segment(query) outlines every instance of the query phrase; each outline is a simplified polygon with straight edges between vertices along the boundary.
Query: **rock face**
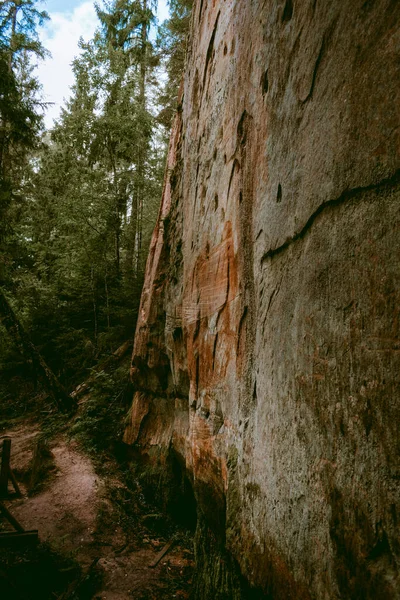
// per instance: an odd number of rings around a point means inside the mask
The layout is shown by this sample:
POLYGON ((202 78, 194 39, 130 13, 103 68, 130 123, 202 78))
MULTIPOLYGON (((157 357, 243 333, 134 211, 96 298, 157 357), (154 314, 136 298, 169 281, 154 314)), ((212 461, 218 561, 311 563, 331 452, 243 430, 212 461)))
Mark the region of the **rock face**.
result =
POLYGON ((195 594, 202 599, 272 598, 276 600, 387 599, 399 598, 399 430, 400 316, 399 93, 400 3, 396 0, 200 0, 194 4, 191 40, 180 110, 172 133, 163 202, 151 246, 132 363, 132 375, 136 390, 125 442, 135 445, 151 479, 165 481, 164 496, 170 508, 197 520, 196 547, 198 574, 195 594))

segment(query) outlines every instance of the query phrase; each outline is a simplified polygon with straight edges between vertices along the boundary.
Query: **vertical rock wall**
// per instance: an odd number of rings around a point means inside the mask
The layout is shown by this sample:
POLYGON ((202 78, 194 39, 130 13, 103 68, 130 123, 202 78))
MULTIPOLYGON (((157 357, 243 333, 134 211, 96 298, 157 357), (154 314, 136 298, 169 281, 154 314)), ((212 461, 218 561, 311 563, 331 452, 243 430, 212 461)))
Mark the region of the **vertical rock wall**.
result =
POLYGON ((395 0, 197 0, 194 7, 190 48, 180 110, 172 133, 163 203, 151 246, 132 363, 132 374, 136 391, 125 441, 136 446, 149 473, 169 483, 164 493, 172 508, 197 510, 196 550, 199 573, 196 589, 197 598, 350 599, 390 599, 399 598, 399 448, 400 298, 399 113, 400 3, 395 0))

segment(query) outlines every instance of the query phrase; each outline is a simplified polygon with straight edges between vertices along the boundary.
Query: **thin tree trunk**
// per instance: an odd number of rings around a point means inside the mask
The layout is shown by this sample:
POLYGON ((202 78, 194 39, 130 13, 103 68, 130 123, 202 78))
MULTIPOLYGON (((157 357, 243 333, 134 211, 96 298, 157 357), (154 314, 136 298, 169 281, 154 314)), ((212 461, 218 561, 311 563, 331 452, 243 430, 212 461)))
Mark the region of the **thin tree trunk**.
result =
POLYGON ((29 336, 18 319, 0 287, 0 318, 8 332, 15 341, 25 356, 31 358, 35 372, 42 382, 43 386, 54 401, 61 410, 71 411, 76 407, 76 403, 68 394, 46 362, 32 342, 29 336))
POLYGON ((16 31, 17 21, 17 14, 18 8, 16 4, 13 9, 12 20, 12 28, 10 42, 9 63, 9 67, 10 73, 12 70, 12 64, 14 56, 15 48, 16 31))
MULTIPOLYGON (((138 197, 136 203, 137 209, 137 222, 134 241, 135 252, 134 261, 134 274, 138 278, 140 263, 140 257, 142 242, 143 214, 144 175, 145 155, 141 142, 138 155, 136 192, 138 197)), ((146 89, 147 67, 147 53, 148 31, 148 25, 147 18, 144 18, 141 28, 141 54, 140 71, 139 94, 139 104, 144 116, 146 108, 146 89)), ((147 0, 143 0, 142 7, 145 15, 148 5, 147 0)))
POLYGON ((109 297, 108 282, 108 278, 107 267, 104 279, 105 285, 106 300, 107 318, 107 329, 110 330, 110 312, 109 297))
MULTIPOLYGON (((117 277, 118 279, 120 275, 120 227, 118 224, 115 229, 115 265, 117 277)), ((120 220, 119 215, 117 210, 116 212, 116 216, 118 220, 120 220)))
POLYGON ((121 241, 121 221, 119 196, 117 171, 115 163, 115 152, 111 153, 110 151, 110 157, 112 162, 113 176, 114 197, 115 201, 115 255, 117 276, 119 279, 120 273, 120 265, 121 247, 120 249, 121 241))
POLYGON ((97 309, 96 294, 94 278, 94 267, 92 264, 91 271, 91 276, 92 298, 93 305, 94 327, 94 331, 95 345, 97 351, 98 334, 98 330, 97 309))
MULTIPOLYGON (((116 145, 111 138, 110 133, 107 137, 107 146, 113 174, 113 193, 115 204, 114 210, 115 210, 114 244, 115 254, 115 262, 117 277, 120 277, 121 240, 121 219, 117 172, 115 152, 116 145)), ((111 107, 115 105, 115 98, 114 96, 116 87, 114 86, 111 93, 111 96, 107 104, 111 107)), ((118 86, 121 84, 119 79, 116 84, 118 86)))
MULTIPOLYGON (((9 175, 10 167, 9 144, 10 124, 1 117, 0 124, 0 175, 3 181, 7 181, 9 175)), ((17 22, 17 14, 18 8, 16 4, 12 9, 12 11, 10 45, 8 52, 8 68, 11 78, 13 75, 13 61, 15 49, 16 30, 17 22)))
POLYGON ((138 220, 137 192, 138 185, 136 181, 135 184, 132 195, 131 208, 129 219, 129 238, 130 242, 128 246, 126 257, 127 271, 128 278, 131 279, 135 272, 134 267, 135 267, 136 249, 136 244, 138 220))

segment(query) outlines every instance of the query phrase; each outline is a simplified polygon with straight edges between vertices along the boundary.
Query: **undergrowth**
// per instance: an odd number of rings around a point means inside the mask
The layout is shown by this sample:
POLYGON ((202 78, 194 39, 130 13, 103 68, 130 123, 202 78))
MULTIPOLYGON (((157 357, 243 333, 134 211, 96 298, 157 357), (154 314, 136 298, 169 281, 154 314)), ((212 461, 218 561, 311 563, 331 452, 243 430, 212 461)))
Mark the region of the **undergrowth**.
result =
MULTIPOLYGON (((31 478, 33 492, 41 489, 45 477, 51 476, 51 457, 46 451, 51 449, 51 441, 61 434, 75 441, 90 458, 96 471, 101 478, 104 489, 103 499, 99 505, 94 536, 94 544, 99 546, 111 544, 119 527, 123 534, 124 545, 131 550, 149 544, 160 548, 174 536, 185 551, 192 555, 192 535, 179 529, 152 498, 153 494, 149 493, 146 481, 149 477, 142 465, 137 463, 129 448, 121 442, 126 424, 126 419, 132 400, 133 392, 129 377, 130 358, 126 357, 112 370, 92 371, 87 378, 88 385, 79 401, 79 409, 72 418, 58 412, 54 406, 41 401, 33 404, 34 413, 41 426, 36 442, 40 456, 44 453, 44 461, 40 460, 36 466, 32 463, 32 468, 28 474, 31 478)), ((56 597, 58 592, 69 583, 63 579, 64 569, 71 570, 73 582, 79 579, 69 557, 59 554, 56 548, 46 548, 33 561, 15 558, 14 567, 10 561, 6 564, 0 554, 0 599, 14 596, 1 593, 1 585, 6 586, 10 583, 1 580, 2 570, 12 573, 21 573, 24 579, 29 579, 32 565, 36 563, 38 578, 46 564, 51 578, 55 577, 50 596, 45 589, 42 596, 22 596, 28 598, 39 598, 43 600, 56 597), (57 573, 58 561, 70 565, 61 568, 61 577, 57 573)), ((191 567, 181 573, 167 567, 165 573, 165 586, 171 590, 171 597, 178 591, 189 590, 191 567)), ((71 598, 86 600, 85 591, 77 592, 71 598)))
POLYGON ((122 439, 125 423, 125 419, 132 396, 132 388, 129 377, 129 358, 122 362, 113 372, 102 371, 94 373, 90 386, 90 390, 82 402, 77 415, 74 419, 69 430, 69 435, 78 441, 99 467, 103 464, 104 455, 110 455, 117 441, 122 439))
MULTIPOLYGON (((114 371, 95 373, 91 383, 90 390, 80 407, 79 411, 68 430, 68 434, 79 443, 92 459, 95 469, 104 481, 107 497, 111 500, 111 504, 100 508, 98 516, 97 530, 102 532, 113 529, 116 525, 121 527, 129 540, 136 545, 140 545, 148 536, 155 536, 165 540, 177 534, 177 528, 173 521, 167 517, 150 495, 144 492, 145 486, 143 480, 142 466, 139 468, 129 450, 122 442, 123 433, 126 426, 126 419, 132 400, 133 392, 129 377, 130 360, 128 356, 114 371)), ((179 537, 186 536, 181 532, 179 537)))

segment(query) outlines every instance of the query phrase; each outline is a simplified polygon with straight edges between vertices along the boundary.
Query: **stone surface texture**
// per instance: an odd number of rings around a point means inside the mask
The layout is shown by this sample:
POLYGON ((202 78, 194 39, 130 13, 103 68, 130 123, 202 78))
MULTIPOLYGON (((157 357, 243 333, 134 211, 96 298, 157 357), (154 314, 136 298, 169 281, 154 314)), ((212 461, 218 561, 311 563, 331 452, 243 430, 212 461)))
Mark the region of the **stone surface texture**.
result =
POLYGON ((172 505, 181 493, 189 506, 194 497, 197 514, 196 548, 198 569, 196 598, 336 599, 391 599, 400 598, 399 563, 400 216, 399 131, 400 1, 388 0, 199 0, 194 3, 189 52, 179 112, 172 132, 162 205, 151 245, 132 360, 132 376, 136 391, 125 441, 135 446, 153 477, 169 478, 172 505))

